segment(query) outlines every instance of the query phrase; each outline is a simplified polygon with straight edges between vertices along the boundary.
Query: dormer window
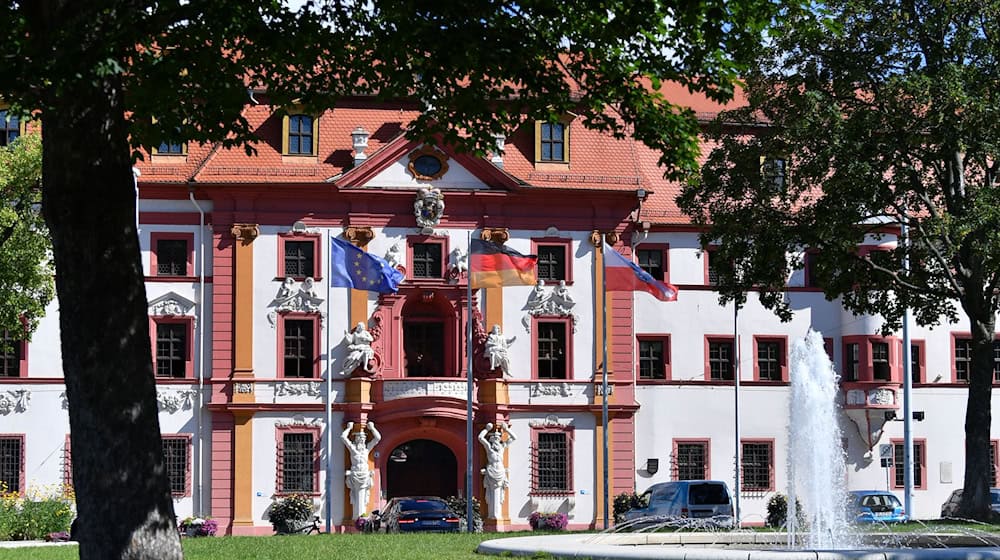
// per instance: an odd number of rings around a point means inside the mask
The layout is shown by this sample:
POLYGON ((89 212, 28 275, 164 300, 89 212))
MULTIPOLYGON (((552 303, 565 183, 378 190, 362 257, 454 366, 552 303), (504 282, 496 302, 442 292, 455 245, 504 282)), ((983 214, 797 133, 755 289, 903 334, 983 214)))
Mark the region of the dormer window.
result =
POLYGON ((290 156, 317 156, 318 141, 317 136, 317 127, 318 119, 311 115, 303 113, 294 113, 283 117, 282 154, 290 156))
POLYGON ((184 154, 184 143, 162 142, 155 153, 161 155, 180 155, 184 154))
POLYGON ((569 163, 569 122, 548 122, 536 121, 535 126, 535 163, 569 163))

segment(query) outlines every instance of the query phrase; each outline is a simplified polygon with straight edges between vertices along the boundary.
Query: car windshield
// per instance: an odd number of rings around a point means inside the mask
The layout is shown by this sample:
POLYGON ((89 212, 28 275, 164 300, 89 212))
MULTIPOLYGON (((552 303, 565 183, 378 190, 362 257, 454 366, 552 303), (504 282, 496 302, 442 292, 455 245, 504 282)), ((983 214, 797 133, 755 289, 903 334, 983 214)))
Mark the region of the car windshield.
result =
POLYGON ((900 505, 899 500, 894 495, 884 494, 878 494, 876 495, 867 495, 862 497, 860 504, 865 507, 886 506, 896 507, 900 505))
POLYGON ((444 510, 448 507, 444 502, 436 500, 406 500, 401 502, 400 509, 404 511, 425 510, 444 510))

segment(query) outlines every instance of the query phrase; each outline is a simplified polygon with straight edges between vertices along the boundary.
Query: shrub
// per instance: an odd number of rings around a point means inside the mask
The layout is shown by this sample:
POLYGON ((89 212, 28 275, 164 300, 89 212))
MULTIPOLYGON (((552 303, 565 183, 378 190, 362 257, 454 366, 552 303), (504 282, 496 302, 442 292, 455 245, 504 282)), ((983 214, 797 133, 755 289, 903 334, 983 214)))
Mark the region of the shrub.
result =
POLYGON ((565 530, 568 524, 568 517, 566 514, 557 512, 533 512, 529 517, 529 523, 533 530, 565 530))
POLYGON ((63 488, 56 490, 48 488, 30 488, 24 497, 15 492, 6 492, 6 486, 0 483, 0 540, 40 540, 46 538, 49 534, 67 532, 73 517, 73 495, 71 489, 63 488))
MULTIPOLYGON (((449 496, 442 499, 444 500, 452 511, 456 513, 460 519, 460 531, 466 532, 467 520, 466 512, 467 508, 466 498, 459 496, 449 496)), ((473 512, 474 532, 481 533, 483 530, 483 520, 480 511, 480 503, 474 496, 472 499, 473 512)))
POLYGON ((179 525, 179 531, 184 535, 197 537, 214 536, 218 529, 218 524, 216 520, 206 516, 189 516, 181 521, 179 525))
MULTIPOLYGON (((788 505, 786 496, 780 493, 777 493, 768 500, 767 507, 766 526, 778 528, 786 526, 788 505)), ((796 497, 796 507, 798 526, 804 528, 805 520, 801 505, 796 497)))
POLYGON ((273 501, 269 509, 268 517, 276 532, 283 533, 295 532, 295 526, 302 524, 300 522, 309 520, 314 510, 313 499, 309 496, 298 494, 293 494, 273 501))
POLYGON ((624 513, 632 509, 645 507, 647 505, 641 496, 630 491, 616 495, 613 504, 613 511, 614 523, 622 523, 624 520, 624 513))

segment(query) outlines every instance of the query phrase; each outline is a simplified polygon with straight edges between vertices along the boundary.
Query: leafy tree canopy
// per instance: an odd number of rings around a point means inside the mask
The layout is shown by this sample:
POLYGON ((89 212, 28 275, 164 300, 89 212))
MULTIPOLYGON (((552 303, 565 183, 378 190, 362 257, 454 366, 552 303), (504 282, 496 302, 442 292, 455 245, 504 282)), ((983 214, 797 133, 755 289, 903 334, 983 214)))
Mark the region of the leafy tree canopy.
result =
POLYGON ((702 243, 718 243, 717 261, 733 265, 719 268, 722 297, 742 301, 749 288, 759 289, 761 301, 787 319, 791 313, 782 293, 792 270, 803 268, 803 249, 815 250, 813 273, 829 298, 839 297, 852 312, 883 315, 887 333, 899 328, 906 308, 922 326, 968 317, 972 329, 973 351, 967 431, 966 499, 963 514, 983 518, 988 514, 988 442, 992 380, 992 344, 1000 283, 1000 166, 1000 58, 1000 1, 934 0, 837 0, 800 8, 788 7, 746 77, 747 107, 722 115, 712 135, 718 143, 700 174, 687 185, 679 201, 684 210, 706 227, 702 243), (908 243, 895 243, 901 224, 908 229, 908 243), (784 160, 784 169, 761 161, 784 160))
POLYGON ((0 147, 0 303, 0 331, 9 331, 13 338, 29 338, 54 295, 53 270, 51 260, 51 246, 46 225, 40 211, 42 162, 40 137, 35 133, 19 138, 9 146, 0 147))

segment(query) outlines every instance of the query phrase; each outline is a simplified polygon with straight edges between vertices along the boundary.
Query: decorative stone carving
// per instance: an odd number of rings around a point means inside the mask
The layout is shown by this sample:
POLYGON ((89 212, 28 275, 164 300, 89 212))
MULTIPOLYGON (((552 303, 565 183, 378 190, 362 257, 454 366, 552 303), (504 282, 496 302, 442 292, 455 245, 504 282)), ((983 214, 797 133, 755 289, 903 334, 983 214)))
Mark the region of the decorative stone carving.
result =
POLYGON ((302 415, 297 414, 289 420, 286 420, 275 422, 275 428, 291 428, 314 427, 318 427, 323 425, 323 420, 319 418, 313 418, 307 421, 302 415))
POLYGON ((257 224, 239 223, 234 223, 231 228, 231 235, 237 240, 247 244, 256 239, 259 235, 259 227, 257 224))
POLYGON ((353 429, 354 423, 349 421, 346 428, 341 435, 341 440, 348 450, 351 458, 351 469, 345 472, 345 482, 350 491, 350 496, 353 509, 352 519, 357 519, 366 513, 373 480, 373 474, 369 468, 368 455, 381 439, 381 435, 375 426, 374 422, 368 421, 367 428, 372 434, 372 440, 368 441, 364 428, 353 434, 352 439, 348 439, 348 435, 353 429))
POLYGON ((504 336, 499 325, 494 325, 486 338, 484 349, 484 354, 490 363, 490 371, 500 370, 504 377, 509 377, 510 363, 509 344, 513 342, 516 337, 508 339, 504 336))
POLYGON ((358 226, 349 226, 344 231, 344 238, 356 246, 361 247, 365 246, 374 238, 374 234, 371 228, 367 226, 360 227, 358 226))
POLYGON ((196 304, 192 301, 179 295, 174 292, 169 292, 150 301, 148 305, 148 313, 153 316, 193 316, 193 310, 196 304))
POLYGON ((158 409, 172 414, 182 410, 187 410, 193 408, 193 401, 196 391, 192 390, 168 391, 163 391, 157 390, 157 399, 158 409))
POLYGON ((468 265, 468 252, 460 247, 455 247, 449 254, 449 268, 448 275, 450 280, 455 281, 467 275, 468 265))
POLYGON ((341 374, 347 376, 359 369, 368 374, 375 373, 374 359, 375 355, 372 345, 375 339, 372 333, 368 331, 363 322, 358 322, 354 329, 345 333, 345 340, 348 346, 348 353, 344 360, 341 374))
POLYGON ((302 395, 314 397, 322 395, 321 382, 293 382, 283 381, 275 388, 275 396, 284 396, 288 395, 295 396, 302 395))
POLYGON ((293 312, 318 313, 323 321, 326 313, 322 311, 321 305, 325 300, 316 294, 314 280, 307 277, 303 282, 299 283, 290 277, 284 280, 275 297, 267 307, 274 309, 267 314, 269 323, 273 328, 276 324, 277 314, 281 312, 293 312))
POLYGON ((400 242, 396 241, 391 245, 384 258, 392 268, 405 270, 405 262, 402 250, 400 246, 400 242))
POLYGON ((393 381, 385 381, 383 388, 383 397, 386 401, 404 398, 409 398, 429 396, 449 397, 464 400, 467 396, 467 384, 463 381, 393 381))
POLYGON ((572 309, 576 303, 564 281, 560 281, 557 286, 547 287, 544 280, 539 280, 530 294, 524 308, 528 312, 522 319, 522 324, 529 333, 530 331, 530 316, 545 316, 568 317, 572 318, 573 332, 577 331, 578 317, 572 309))
POLYGON ((868 404, 883 406, 892 405, 896 404, 896 394, 892 389, 886 388, 879 388, 868 391, 868 404))
POLYGON ((864 391, 859 389, 849 389, 846 394, 846 404, 855 406, 862 405, 866 404, 866 396, 864 391))
POLYGON ((426 187, 418 190, 414 206, 414 214, 416 218, 417 225, 423 229, 432 231, 439 223, 442 217, 445 208, 444 195, 440 189, 433 187, 426 187))
POLYGON ((530 388, 530 397, 552 396, 567 397, 572 396, 572 391, 568 383, 561 383, 557 384, 547 383, 535 383, 530 388))
POLYGON ((481 240, 488 241, 501 245, 508 241, 510 237, 509 232, 507 228, 484 228, 480 234, 481 240))
POLYGON ((535 428, 565 428, 572 424, 571 420, 562 421, 556 415, 547 415, 544 419, 538 420, 531 420, 528 425, 535 428))
POLYGON ((484 429, 479 432, 478 439, 486 451, 487 459, 487 466, 480 471, 484 476, 484 482, 489 518, 498 519, 502 517, 502 507, 504 500, 504 491, 509 485, 509 471, 505 466, 503 460, 504 451, 516 440, 516 436, 511 432, 506 424, 501 422, 493 432, 493 423, 488 423, 484 429), (504 432, 508 438, 503 439, 504 432))
POLYGON ((589 240, 591 244, 595 247, 600 247, 602 243, 602 236, 601 232, 597 230, 593 230, 589 236, 589 240))
POLYGON ((20 390, 10 390, 0 396, 0 415, 8 415, 14 412, 21 413, 25 412, 30 401, 31 393, 27 390, 22 389, 20 390))

